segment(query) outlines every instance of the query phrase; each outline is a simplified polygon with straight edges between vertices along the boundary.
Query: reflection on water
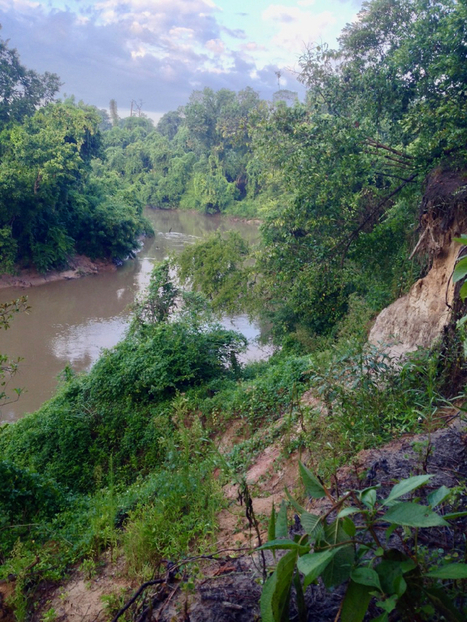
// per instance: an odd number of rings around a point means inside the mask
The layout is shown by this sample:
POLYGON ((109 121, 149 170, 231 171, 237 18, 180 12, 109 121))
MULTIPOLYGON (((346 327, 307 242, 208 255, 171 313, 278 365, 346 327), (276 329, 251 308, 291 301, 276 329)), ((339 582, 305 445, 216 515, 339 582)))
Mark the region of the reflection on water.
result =
MULTIPOLYGON (((68 363, 77 372, 87 370, 98 357, 101 349, 113 347, 122 337, 128 322, 129 308, 136 294, 147 286, 153 263, 214 230, 235 229, 251 242, 258 238, 257 228, 244 222, 235 222, 188 212, 160 211, 149 210, 147 216, 152 222, 156 233, 153 238, 146 239, 136 259, 128 262, 115 272, 103 273, 76 280, 54 282, 27 289, 13 288, 0 291, 0 303, 27 293, 31 309, 29 313, 16 315, 9 330, 0 332, 0 352, 7 352, 10 357, 23 357, 20 369, 11 384, 26 389, 19 401, 3 407, 0 413, 0 421, 12 421, 36 409, 51 396, 57 384, 57 377, 68 363)), ((223 321, 226 326, 242 332, 250 341, 257 338, 260 331, 258 326, 250 323, 246 315, 223 321)), ((249 360, 265 356, 265 351, 256 344, 251 344, 247 356, 249 360)))

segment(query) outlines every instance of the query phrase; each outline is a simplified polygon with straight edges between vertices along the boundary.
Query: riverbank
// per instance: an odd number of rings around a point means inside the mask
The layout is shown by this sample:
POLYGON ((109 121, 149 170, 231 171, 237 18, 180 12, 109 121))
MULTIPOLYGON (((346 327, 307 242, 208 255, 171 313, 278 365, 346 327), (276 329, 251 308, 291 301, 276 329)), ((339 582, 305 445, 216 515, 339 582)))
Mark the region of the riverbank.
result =
POLYGON ((20 270, 16 275, 0 274, 0 289, 11 288, 28 288, 56 281, 67 280, 73 280, 81 278, 85 276, 96 274, 103 272, 114 272, 116 268, 115 264, 109 260, 97 260, 93 261, 88 257, 81 255, 77 255, 69 261, 67 269, 62 271, 54 270, 43 274, 34 269, 26 269, 20 270))

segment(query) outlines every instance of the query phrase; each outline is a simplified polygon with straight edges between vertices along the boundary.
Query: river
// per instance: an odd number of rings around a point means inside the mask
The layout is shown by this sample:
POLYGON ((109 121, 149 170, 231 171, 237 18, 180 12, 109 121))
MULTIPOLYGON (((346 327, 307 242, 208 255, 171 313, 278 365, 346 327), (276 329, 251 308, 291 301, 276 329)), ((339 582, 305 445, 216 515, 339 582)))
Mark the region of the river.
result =
MULTIPOLYGON (((146 239, 136 259, 128 261, 115 272, 105 272, 75 280, 57 281, 26 289, 14 288, 0 290, 0 302, 6 302, 27 293, 30 308, 29 314, 21 313, 14 316, 10 329, 0 331, 0 352, 7 353, 11 358, 22 357, 20 369, 9 385, 24 388, 18 401, 3 406, 0 411, 0 422, 17 420, 26 413, 36 411, 43 402, 50 398, 57 385, 60 373, 68 363, 76 372, 88 370, 98 357, 101 349, 113 347, 122 337, 128 323, 129 307, 137 293, 142 291, 148 283, 153 264, 208 233, 218 229, 222 231, 236 229, 246 240, 253 241, 258 237, 257 227, 245 222, 183 211, 147 210, 147 216, 153 224, 156 236, 146 239)), ((243 333, 251 342, 246 357, 250 360, 266 356, 267 350, 254 343, 260 332, 259 326, 251 323, 245 315, 232 318, 224 318, 222 323, 243 333)))

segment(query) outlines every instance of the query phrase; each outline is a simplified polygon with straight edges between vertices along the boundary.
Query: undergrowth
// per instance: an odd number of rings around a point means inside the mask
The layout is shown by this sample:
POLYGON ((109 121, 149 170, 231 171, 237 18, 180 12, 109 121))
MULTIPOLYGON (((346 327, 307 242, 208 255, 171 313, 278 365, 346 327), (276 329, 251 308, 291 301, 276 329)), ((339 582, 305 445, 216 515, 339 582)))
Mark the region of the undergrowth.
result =
POLYGON ((258 454, 273 443, 280 443, 282 457, 307 451, 314 471, 326 477, 361 449, 377 446, 395 437, 427 425, 442 400, 437 387, 437 356, 419 353, 399 367, 379 350, 363 345, 360 336, 349 339, 348 326, 337 342, 305 356, 278 351, 269 361, 242 366, 237 359, 245 340, 215 323, 201 297, 183 294, 171 285, 167 263, 156 268, 149 299, 135 305, 135 319, 126 338, 103 356, 89 373, 76 377, 68 370, 62 388, 38 412, 0 430, 0 579, 16 576, 15 594, 10 599, 19 620, 27 619, 37 586, 44 580, 57 581, 75 564, 94 565, 105 550, 114 558, 124 553, 130 574, 146 579, 168 562, 204 552, 214 541, 224 482, 241 479, 258 454), (243 439, 221 456, 217 448, 219 437, 235 422, 239 422, 243 439))

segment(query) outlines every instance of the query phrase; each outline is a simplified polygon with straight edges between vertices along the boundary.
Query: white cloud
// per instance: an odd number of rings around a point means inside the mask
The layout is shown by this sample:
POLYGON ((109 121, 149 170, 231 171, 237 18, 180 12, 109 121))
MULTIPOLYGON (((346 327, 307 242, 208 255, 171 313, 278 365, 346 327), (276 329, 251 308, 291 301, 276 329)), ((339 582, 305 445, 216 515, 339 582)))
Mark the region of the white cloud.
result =
POLYGON ((249 52, 262 51, 266 51, 266 47, 255 42, 251 41, 247 43, 240 46, 241 49, 249 52))
POLYGON ((172 38, 177 39, 193 39, 195 33, 193 29, 192 28, 180 27, 174 27, 170 29, 169 34, 172 38))
POLYGON ((272 41, 277 47, 292 52, 298 53, 302 52, 305 46, 311 43, 325 38, 326 30, 335 25, 337 20, 335 15, 331 11, 326 11, 319 13, 315 13, 311 11, 304 11, 298 7, 294 7, 283 5, 271 5, 261 13, 263 20, 270 23, 275 26, 277 30, 275 35, 273 36, 272 41))
POLYGON ((219 55, 224 54, 225 50, 225 46, 223 42, 219 39, 212 39, 208 41, 207 41, 205 45, 207 49, 215 54, 219 55))
MULTIPOLYGON (((53 0, 36 3, 25 0, 0 0, 0 21, 3 25, 2 38, 10 40, 10 46, 18 48, 23 64, 39 72, 47 71, 56 72, 64 83, 63 92, 100 107, 107 106, 110 99, 115 98, 120 107, 128 106, 132 99, 143 100, 143 112, 173 110, 187 101, 193 88, 211 87, 215 90, 222 88, 240 90, 249 85, 259 92, 262 97, 270 98, 278 86, 274 72, 283 61, 269 61, 269 45, 254 33, 247 36, 240 23, 228 22, 229 28, 219 21, 224 16, 212 0, 103 0, 91 6, 91 0, 53 0), (70 1, 76 8, 57 9, 70 1)), ((283 24, 272 19, 271 23, 279 35, 283 24)), ((254 27, 261 25, 258 19, 254 27)))

